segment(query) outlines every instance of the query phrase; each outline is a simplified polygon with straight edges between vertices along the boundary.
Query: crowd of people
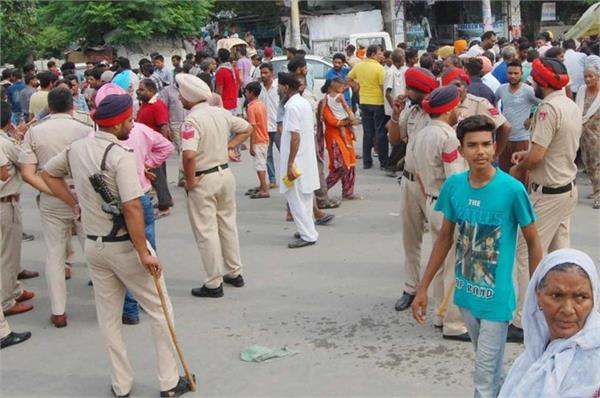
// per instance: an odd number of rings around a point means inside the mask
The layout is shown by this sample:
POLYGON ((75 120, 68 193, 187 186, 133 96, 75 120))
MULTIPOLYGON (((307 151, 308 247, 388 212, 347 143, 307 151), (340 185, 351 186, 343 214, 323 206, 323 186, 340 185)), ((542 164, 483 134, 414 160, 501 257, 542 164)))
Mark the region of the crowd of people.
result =
POLYGON ((162 54, 152 53, 133 70, 127 58, 91 63, 81 76, 72 62, 48 63, 48 70, 38 73, 33 65, 3 71, 0 137, 0 248, 2 299, 0 330, 2 348, 26 341, 32 334, 11 332, 5 318, 32 310, 33 291, 25 290, 18 280, 37 277, 39 273, 21 269, 21 243, 24 238, 19 203, 23 180, 39 192, 37 199, 47 251, 45 269, 54 327, 68 326, 66 281, 71 277, 72 237, 77 236, 88 264, 99 323, 110 358, 113 396, 128 396, 134 380, 120 332, 121 324, 138 324, 140 304, 151 319, 158 360, 161 396, 174 397, 191 390, 192 381, 178 375, 176 356, 153 279, 167 292, 156 252, 155 220, 169 216, 174 203, 168 183, 166 161, 175 152, 179 157, 178 185, 185 190, 188 217, 207 279, 190 293, 195 297, 216 298, 224 296, 224 283, 240 289, 245 284, 237 229, 236 182, 228 162, 241 162, 243 150, 249 150, 258 185, 245 193, 251 199, 269 199, 274 188, 286 198, 286 221, 294 221, 297 231, 288 246, 291 250, 316 244, 319 236, 316 226, 332 223, 335 214, 326 212, 343 204, 328 195, 340 181, 343 201, 364 199, 355 191, 358 161, 369 170, 377 160, 382 171, 399 182, 404 270, 404 290, 395 305, 397 312, 411 309, 417 322, 425 324, 430 286, 435 309, 432 322, 446 340, 471 341, 475 350, 474 383, 475 397, 600 396, 600 372, 592 371, 600 358, 600 329, 598 272, 590 257, 570 247, 570 220, 578 202, 577 175, 579 161, 592 184, 592 208, 600 209, 600 63, 598 38, 555 43, 543 32, 532 46, 526 39, 503 40, 486 31, 478 42, 455 41, 454 46, 430 47, 423 53, 402 44, 391 51, 372 44, 358 55, 354 45, 335 55, 324 86, 317 88, 304 51, 288 47, 286 71, 274 73, 271 47, 249 57, 244 46, 171 56, 172 70, 162 54), (503 359, 506 342, 525 342, 525 349, 504 381, 503 359), (421 269, 421 246, 428 230, 434 244, 425 269, 421 269), (362 153, 355 152, 359 124, 362 128, 362 153))

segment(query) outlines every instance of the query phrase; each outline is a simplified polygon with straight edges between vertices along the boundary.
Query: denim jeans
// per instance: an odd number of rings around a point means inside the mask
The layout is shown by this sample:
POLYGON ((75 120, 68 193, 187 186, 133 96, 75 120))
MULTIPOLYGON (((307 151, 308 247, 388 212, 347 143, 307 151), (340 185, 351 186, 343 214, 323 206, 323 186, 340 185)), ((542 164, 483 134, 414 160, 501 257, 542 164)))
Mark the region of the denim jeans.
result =
MULTIPOLYGON (((155 236, 154 213, 151 197, 147 194, 146 194, 140 198, 143 207, 145 231, 146 238, 153 248, 156 250, 155 236)), ((123 312, 124 318, 133 319, 139 318, 139 307, 138 303, 128 290, 126 290, 123 312)))
POLYGON ((503 360, 505 349, 508 327, 508 322, 491 321, 482 319, 476 319, 473 315, 470 310, 461 307, 460 310, 464 320, 475 349, 475 356, 474 377, 473 381, 475 398, 493 398, 497 397, 503 382, 505 375, 503 365, 503 360))
POLYGON ((387 134, 385 127, 385 115, 383 105, 362 105, 361 103, 360 108, 363 127, 363 144, 362 148, 363 154, 363 165, 368 167, 373 165, 371 150, 376 142, 380 166, 386 167, 388 162, 389 146, 387 134))
POLYGON ((269 142, 267 154, 267 169, 269 181, 271 183, 276 183, 276 171, 274 163, 273 150, 273 145, 275 145, 279 151, 280 147, 280 140, 277 139, 277 132, 273 131, 268 133, 269 135, 269 142))

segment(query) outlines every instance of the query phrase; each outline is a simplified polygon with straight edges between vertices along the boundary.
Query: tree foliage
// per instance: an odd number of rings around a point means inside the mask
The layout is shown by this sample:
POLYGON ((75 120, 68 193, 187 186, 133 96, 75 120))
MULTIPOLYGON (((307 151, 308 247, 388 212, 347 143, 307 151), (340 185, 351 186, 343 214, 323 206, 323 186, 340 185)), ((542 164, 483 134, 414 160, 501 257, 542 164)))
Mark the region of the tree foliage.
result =
POLYGON ((35 6, 35 1, 31 0, 2 0, 0 3, 0 64, 8 63, 19 64, 25 63, 28 59, 32 58, 35 40, 34 35, 36 23, 35 6))

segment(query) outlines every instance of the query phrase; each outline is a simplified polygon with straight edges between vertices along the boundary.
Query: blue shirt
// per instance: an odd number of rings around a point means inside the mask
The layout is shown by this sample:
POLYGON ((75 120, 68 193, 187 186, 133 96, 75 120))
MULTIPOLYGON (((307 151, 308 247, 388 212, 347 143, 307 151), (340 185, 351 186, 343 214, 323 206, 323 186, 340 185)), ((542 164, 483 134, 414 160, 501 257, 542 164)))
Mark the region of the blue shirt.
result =
POLYGON ((456 287, 453 299, 456 305, 470 310, 476 318, 501 322, 511 321, 516 302, 513 280, 513 264, 515 259, 516 241, 518 227, 524 227, 534 222, 536 217, 527 193, 522 183, 497 168, 496 175, 484 187, 472 188, 468 179, 469 171, 450 176, 443 185, 434 209, 442 212, 447 219, 458 226, 458 238, 456 242, 456 260, 455 269, 456 287))
MULTIPOLYGON (((335 78, 338 78, 345 82, 347 81, 347 76, 350 70, 350 69, 344 66, 338 72, 333 68, 327 71, 326 76, 325 75, 326 80, 331 80, 335 78)), ((349 88, 344 91, 344 98, 347 103, 351 105, 351 91, 349 88)))
POLYGON ((492 75, 502 84, 508 83, 507 71, 508 65, 506 62, 507 61, 503 61, 492 71, 492 75))
POLYGON ((467 88, 467 92, 473 95, 487 99, 492 105, 496 103, 494 93, 486 84, 482 82, 481 78, 471 76, 471 82, 467 88))
POLYGON ((20 92, 27 86, 21 81, 13 84, 7 89, 7 93, 8 101, 11 107, 11 111, 14 113, 21 113, 22 111, 20 103, 20 92))

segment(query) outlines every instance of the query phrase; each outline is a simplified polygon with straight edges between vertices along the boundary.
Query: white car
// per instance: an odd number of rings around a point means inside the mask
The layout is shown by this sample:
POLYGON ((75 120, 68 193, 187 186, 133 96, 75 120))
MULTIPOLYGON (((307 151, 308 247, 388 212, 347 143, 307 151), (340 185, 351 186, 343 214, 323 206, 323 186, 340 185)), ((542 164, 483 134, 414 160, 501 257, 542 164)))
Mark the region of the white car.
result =
MULTIPOLYGON (((311 55, 306 55, 305 59, 306 59, 308 65, 314 76, 314 82, 313 93, 319 101, 323 96, 321 92, 321 87, 324 86, 326 73, 333 67, 332 62, 327 58, 311 55)), ((276 78, 278 73, 287 70, 288 59, 284 56, 277 56, 272 59, 274 77, 276 78)))

